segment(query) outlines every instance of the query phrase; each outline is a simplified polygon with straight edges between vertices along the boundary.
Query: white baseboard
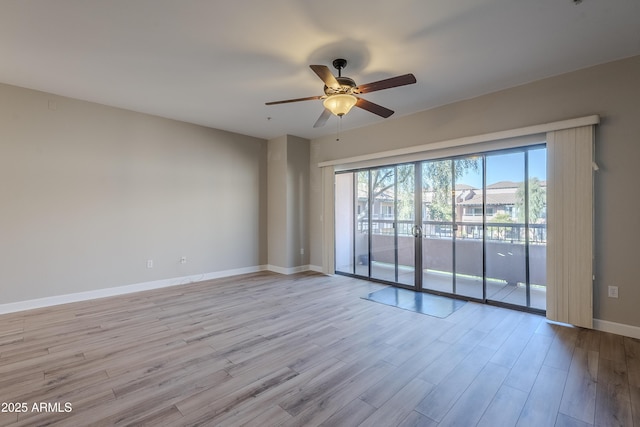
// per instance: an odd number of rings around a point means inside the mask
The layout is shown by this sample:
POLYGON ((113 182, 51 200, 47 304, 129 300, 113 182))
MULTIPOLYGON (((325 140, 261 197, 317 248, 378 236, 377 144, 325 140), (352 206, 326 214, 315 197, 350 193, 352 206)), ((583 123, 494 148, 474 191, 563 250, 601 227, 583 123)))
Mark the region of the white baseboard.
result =
POLYGON ((0 304, 0 314, 4 314, 46 307, 101 298, 179 285, 189 284, 191 283, 251 273, 268 270, 268 266, 262 265, 257 266, 206 273, 134 284, 63 295, 54 296, 5 304, 0 304))
POLYGON ((613 333, 615 334, 633 338, 640 339, 640 327, 612 322, 604 320, 597 319, 593 319, 593 325, 594 329, 600 331, 613 333))

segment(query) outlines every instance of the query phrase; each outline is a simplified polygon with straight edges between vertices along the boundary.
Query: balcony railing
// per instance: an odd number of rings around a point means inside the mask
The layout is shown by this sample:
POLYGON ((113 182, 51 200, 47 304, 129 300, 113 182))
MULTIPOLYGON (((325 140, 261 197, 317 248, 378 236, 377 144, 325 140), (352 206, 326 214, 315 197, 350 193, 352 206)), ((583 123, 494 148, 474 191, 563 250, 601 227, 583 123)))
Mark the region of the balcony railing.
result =
MULTIPOLYGON (((486 240, 525 244, 527 226, 522 223, 488 223, 483 227, 482 222, 461 222, 457 223, 433 221, 423 221, 422 226, 422 234, 424 238, 452 238, 454 230, 456 239, 483 239, 486 229, 486 240)), ((414 220, 371 219, 371 234, 386 235, 394 235, 397 226, 398 236, 411 236, 414 220)), ((529 244, 546 244, 547 236, 547 224, 528 224, 529 244)), ((368 232, 369 224, 368 219, 360 219, 357 223, 357 232, 362 233, 368 232)))

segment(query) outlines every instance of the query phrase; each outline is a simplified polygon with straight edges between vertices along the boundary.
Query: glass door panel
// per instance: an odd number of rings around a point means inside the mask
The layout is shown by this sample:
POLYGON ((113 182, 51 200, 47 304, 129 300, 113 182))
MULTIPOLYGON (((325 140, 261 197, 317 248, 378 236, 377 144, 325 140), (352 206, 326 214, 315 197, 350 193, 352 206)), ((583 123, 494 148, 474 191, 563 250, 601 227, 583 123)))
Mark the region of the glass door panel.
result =
POLYGON ((370 195, 369 199, 371 238, 370 264, 371 265, 370 278, 396 282, 396 246, 395 242, 396 236, 394 225, 395 221, 395 200, 396 180, 395 167, 372 169, 370 177, 370 195))
POLYGON ((355 219, 355 232, 354 236, 355 258, 355 274, 367 277, 369 277, 369 220, 369 171, 359 171, 355 173, 355 190, 357 197, 355 201, 355 209, 354 213, 355 219))
POLYGON ((523 306, 527 304, 526 249, 524 180, 525 182, 525 153, 521 151, 486 155, 486 183, 485 206, 486 238, 485 237, 487 299, 523 306))
POLYGON ((398 273, 397 282, 403 284, 413 286, 415 285, 415 257, 416 253, 415 242, 415 238, 412 233, 413 227, 415 224, 415 182, 415 164, 397 165, 396 173, 397 177, 396 192, 396 218, 395 227, 397 242, 397 255, 398 273))
POLYGON ((354 173, 343 173, 335 175, 335 207, 336 211, 335 220, 335 271, 355 274, 354 265, 354 226, 355 222, 354 211, 354 173))
POLYGON ((453 207, 452 198, 453 164, 451 160, 424 161, 421 166, 422 174, 421 180, 422 184, 422 288, 442 292, 453 293, 453 274, 454 270, 453 259, 453 207))
POLYGON ((546 240, 547 236, 546 213, 546 190, 547 186, 546 163, 546 147, 528 151, 528 227, 528 243, 529 281, 530 285, 529 296, 530 307, 538 309, 546 310, 546 240))
POLYGON ((454 247, 455 269, 454 294, 480 299, 484 299, 483 280, 484 273, 483 260, 483 216, 484 212, 483 175, 483 163, 481 155, 454 159, 455 175, 455 243, 454 247))

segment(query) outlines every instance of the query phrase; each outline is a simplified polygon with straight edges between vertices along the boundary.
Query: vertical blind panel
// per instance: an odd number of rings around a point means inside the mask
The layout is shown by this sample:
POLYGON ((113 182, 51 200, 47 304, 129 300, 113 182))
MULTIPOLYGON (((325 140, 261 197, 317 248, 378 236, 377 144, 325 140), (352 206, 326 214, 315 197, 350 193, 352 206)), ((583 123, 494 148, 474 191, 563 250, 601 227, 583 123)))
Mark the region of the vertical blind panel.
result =
POLYGON ((324 274, 331 275, 335 273, 335 256, 334 258, 335 248, 334 223, 335 215, 334 205, 335 201, 335 174, 333 166, 326 166, 322 168, 322 259, 323 263, 322 268, 324 274))
POLYGON ((593 126, 575 128, 551 132, 547 133, 547 174, 548 178, 547 213, 548 231, 547 254, 547 319, 558 321, 592 329, 593 317, 593 171, 593 126))

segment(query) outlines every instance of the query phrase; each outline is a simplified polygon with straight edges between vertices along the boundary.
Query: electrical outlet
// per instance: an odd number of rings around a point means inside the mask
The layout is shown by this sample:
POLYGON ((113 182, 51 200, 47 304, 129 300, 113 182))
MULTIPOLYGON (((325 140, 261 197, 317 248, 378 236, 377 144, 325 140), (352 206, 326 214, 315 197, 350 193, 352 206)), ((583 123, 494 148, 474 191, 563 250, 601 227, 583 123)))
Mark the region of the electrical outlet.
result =
POLYGON ((616 286, 608 286, 608 297, 613 298, 618 298, 618 287, 616 286))
POLYGON ((304 255, 304 248, 301 248, 300 251, 300 255, 304 255))
POLYGON ((187 258, 186 256, 182 256, 180 259, 180 263, 182 264, 186 264, 187 262, 187 258))
POLYGON ((153 268, 153 261, 154 260, 151 259, 147 260, 147 268, 153 268))

